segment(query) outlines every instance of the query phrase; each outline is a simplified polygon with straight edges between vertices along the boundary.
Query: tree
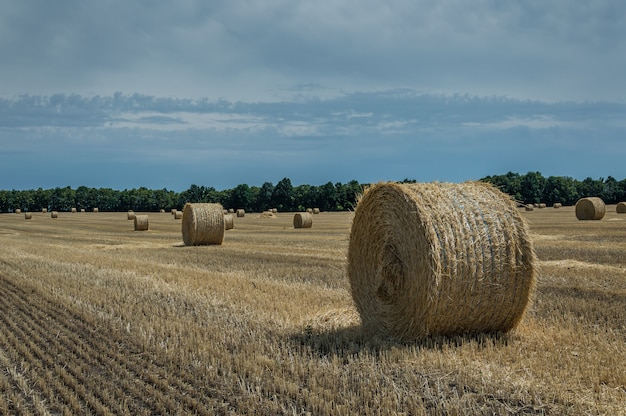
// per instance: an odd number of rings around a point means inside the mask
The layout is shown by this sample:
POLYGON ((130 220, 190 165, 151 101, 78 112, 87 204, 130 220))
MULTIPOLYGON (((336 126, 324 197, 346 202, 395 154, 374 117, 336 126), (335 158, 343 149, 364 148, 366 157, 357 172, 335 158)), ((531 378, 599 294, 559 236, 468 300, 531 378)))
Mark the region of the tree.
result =
POLYGON ((294 202, 294 198, 293 187, 291 183, 290 179, 285 177, 278 182, 272 193, 272 205, 281 211, 293 211, 295 206, 294 202))
POLYGON ((540 172, 529 172, 521 178, 521 187, 520 192, 524 203, 538 203, 542 202, 543 192, 544 187, 545 183, 545 179, 540 172))
POLYGON ((258 192, 255 199, 254 204, 255 207, 259 212, 264 211, 270 208, 274 208, 271 206, 272 200, 272 195, 274 188, 273 184, 270 182, 265 182, 261 187, 258 192))
POLYGON ((232 191, 230 198, 230 206, 236 209, 240 208, 248 211, 251 210, 251 203, 252 201, 250 187, 246 184, 240 184, 235 187, 232 191))

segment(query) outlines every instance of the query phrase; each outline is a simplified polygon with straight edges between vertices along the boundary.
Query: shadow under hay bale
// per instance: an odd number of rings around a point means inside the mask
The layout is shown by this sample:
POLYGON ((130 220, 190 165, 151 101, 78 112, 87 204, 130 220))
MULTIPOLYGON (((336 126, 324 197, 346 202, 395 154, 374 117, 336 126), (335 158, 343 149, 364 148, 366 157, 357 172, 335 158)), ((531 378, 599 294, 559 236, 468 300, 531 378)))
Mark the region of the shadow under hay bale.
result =
POLYGON ((606 207, 604 202, 601 198, 597 197, 586 197, 578 200, 575 206, 575 212, 577 219, 582 220, 601 220, 605 215, 606 211, 606 207))
POLYGON ((149 229, 149 222, 148 215, 136 215, 133 213, 134 226, 134 230, 137 231, 145 231, 149 229))
POLYGON ((182 228, 183 241, 186 246, 211 245, 221 245, 224 239, 225 223, 222 205, 217 203, 187 203, 183 209, 182 228))
POLYGON ((294 216, 293 222, 294 228, 310 228, 312 227, 313 219, 312 214, 308 212, 303 212, 305 213, 296 213, 294 216))
POLYGON ((349 241, 348 256, 348 274, 352 295, 363 323, 364 330, 407 341, 420 339, 429 336, 446 336, 474 333, 506 333, 518 325, 531 299, 536 279, 536 258, 526 223, 511 198, 491 185, 478 182, 469 182, 461 184, 437 183, 413 184, 379 183, 367 189, 356 205, 349 241))

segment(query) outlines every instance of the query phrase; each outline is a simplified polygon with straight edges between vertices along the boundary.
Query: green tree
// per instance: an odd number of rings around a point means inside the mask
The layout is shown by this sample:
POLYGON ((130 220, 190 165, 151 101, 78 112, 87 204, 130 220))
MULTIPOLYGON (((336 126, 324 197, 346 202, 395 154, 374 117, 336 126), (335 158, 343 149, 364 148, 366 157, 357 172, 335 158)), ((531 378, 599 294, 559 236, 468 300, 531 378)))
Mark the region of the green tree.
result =
POLYGON ((293 187, 291 183, 290 179, 285 177, 278 182, 272 193, 272 205, 277 208, 281 211, 293 211, 295 207, 294 200, 294 194, 293 187))
POLYGON ((545 184, 545 179, 540 172, 529 172, 521 178, 521 187, 520 192, 522 199, 524 203, 538 203, 542 202, 543 192, 545 184))
POLYGON ((230 206, 236 209, 240 208, 250 212, 251 208, 252 198, 250 187, 246 184, 240 184, 235 187, 232 191, 230 197, 230 206))
POLYGON ((261 212, 274 207, 271 206, 272 200, 272 195, 274 188, 273 184, 270 182, 264 182, 260 188, 256 196, 254 203, 255 210, 261 212))

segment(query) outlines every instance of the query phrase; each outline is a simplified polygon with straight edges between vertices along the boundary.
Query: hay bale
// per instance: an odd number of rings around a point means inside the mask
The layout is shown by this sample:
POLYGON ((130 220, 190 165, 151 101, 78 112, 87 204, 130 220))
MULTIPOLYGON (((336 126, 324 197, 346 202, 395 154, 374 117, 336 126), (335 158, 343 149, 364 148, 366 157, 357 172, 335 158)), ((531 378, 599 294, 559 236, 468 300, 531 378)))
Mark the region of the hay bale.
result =
POLYGON ((58 211, 51 211, 51 218, 56 219, 54 218, 58 218, 58 211))
POLYGON ((229 208, 228 211, 228 213, 233 214, 235 213, 235 210, 233 208, 229 208))
POLYGON ((86 212, 85 211, 85 209, 83 208, 79 211, 82 213, 86 212))
POLYGON ((71 213, 77 213, 77 208, 73 207, 72 209, 71 207, 71 213))
POLYGON ((137 231, 144 231, 149 229, 149 222, 148 215, 135 215, 133 212, 134 226, 134 230, 137 231))
POLYGON ((14 212, 17 214, 21 214, 21 209, 18 208, 17 210, 16 208, 14 212))
POLYGON ((313 217, 312 219, 312 214, 308 212, 303 212, 305 213, 296 213, 294 216, 293 222, 294 228, 310 228, 312 227, 313 217))
POLYGON ((318 208, 313 208, 312 213, 314 214, 318 214, 320 213, 320 209, 318 208))
POLYGON ((616 212, 619 213, 626 213, 626 202, 619 202, 616 207, 616 212))
POLYGON ((606 211, 606 207, 604 202, 601 198, 597 197, 586 197, 578 200, 575 206, 575 212, 577 219, 582 220, 601 220, 605 215, 606 211))
POLYGON ((25 215, 25 219, 28 220, 32 219, 32 214, 31 212, 27 212, 23 215, 25 215))
POLYGON ((245 210, 243 209, 237 209, 236 212, 236 216, 239 217, 244 217, 245 215, 245 210))
POLYGON ((127 220, 134 220, 136 216, 133 210, 129 210, 127 213, 127 220))
POLYGON ((278 213, 278 209, 276 208, 272 208, 270 211, 275 214, 278 213))
POLYGON ((184 218, 183 217, 183 211, 179 211, 177 210, 174 215, 174 219, 176 220, 184 218))
POLYGON ((222 205, 218 203, 187 203, 183 210, 182 227, 183 241, 186 246, 209 245, 221 245, 223 241, 225 228, 225 222, 222 205))
POLYGON ((313 213, 313 209, 311 208, 307 208, 306 211, 306 213, 310 213, 311 215, 313 213))
POLYGON ((42 213, 44 213, 44 214, 48 212, 47 208, 42 208, 42 213))
POLYGON ((227 214, 225 215, 224 216, 224 226, 225 230, 229 230, 234 228, 234 216, 233 218, 232 214, 227 214))
POLYGON ((534 211, 534 206, 531 204, 526 204, 525 207, 525 211, 534 211))
POLYGON ((176 214, 177 210, 178 209, 172 208, 171 210, 171 214, 174 215, 176 214))
POLYGON ((159 213, 160 212, 161 213, 165 213, 165 210, 164 209, 160 209, 159 213))
POLYGON ((259 218, 265 218, 276 219, 277 217, 273 212, 269 211, 263 211, 259 216, 259 218))
POLYGON ((557 202, 553 204, 553 208, 557 209, 562 207, 562 204, 557 202))
POLYGON ((93 213, 98 213, 99 211, 100 210, 96 207, 94 208, 93 209, 93 213))
POLYGON ((530 301, 536 281, 536 258, 526 223, 512 199, 490 184, 479 182, 467 182, 462 184, 440 183, 419 183, 413 184, 379 183, 368 188, 357 203, 350 232, 348 254, 348 274, 352 295, 365 330, 405 340, 413 340, 432 335, 510 331, 520 322, 530 301))

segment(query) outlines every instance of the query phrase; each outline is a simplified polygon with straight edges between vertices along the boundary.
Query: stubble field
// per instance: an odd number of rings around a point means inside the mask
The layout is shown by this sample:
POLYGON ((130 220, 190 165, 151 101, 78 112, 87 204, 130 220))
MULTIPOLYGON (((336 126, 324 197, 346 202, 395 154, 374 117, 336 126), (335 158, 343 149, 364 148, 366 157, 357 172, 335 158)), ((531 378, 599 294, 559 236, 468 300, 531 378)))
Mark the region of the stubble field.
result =
POLYGON ((510 334, 430 339, 412 343, 401 343, 362 335, 349 291, 345 262, 351 221, 351 213, 322 213, 314 216, 311 229, 293 229, 293 213, 278 213, 276 218, 261 218, 257 212, 235 219, 235 229, 226 231, 222 246, 182 247, 181 222, 168 213, 149 213, 150 231, 136 231, 124 213, 60 213, 57 219, 35 212, 31 221, 18 214, 0 214, 0 414, 126 414, 133 415, 178 414, 446 415, 505 414, 626 414, 626 214, 616 214, 610 205, 602 221, 577 221, 572 207, 539 209, 521 214, 528 219, 540 267, 535 299, 520 327, 510 334))

